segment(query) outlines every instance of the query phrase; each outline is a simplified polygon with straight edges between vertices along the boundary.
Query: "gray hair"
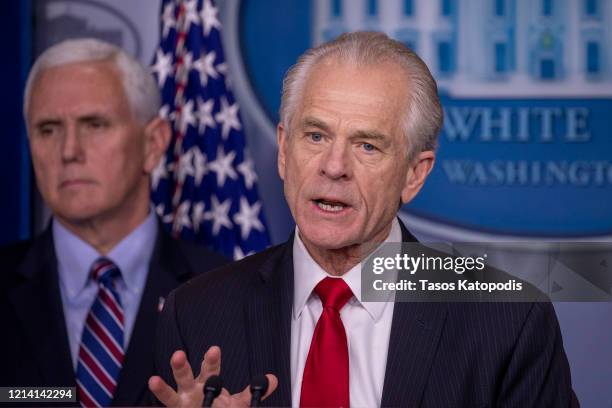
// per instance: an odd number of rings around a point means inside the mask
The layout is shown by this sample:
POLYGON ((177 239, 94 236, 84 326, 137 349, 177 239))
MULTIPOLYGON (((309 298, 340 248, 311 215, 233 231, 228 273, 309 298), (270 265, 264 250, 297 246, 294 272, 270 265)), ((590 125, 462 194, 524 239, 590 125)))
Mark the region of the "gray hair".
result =
POLYGON ((411 50, 401 43, 382 33, 374 32, 355 32, 343 34, 334 40, 306 51, 289 70, 284 78, 280 111, 280 121, 289 133, 291 121, 303 93, 305 84, 312 68, 324 59, 333 58, 338 62, 361 66, 369 66, 387 62, 396 63, 405 69, 411 87, 403 121, 403 127, 409 146, 408 157, 412 158, 414 154, 428 150, 436 150, 438 143, 438 135, 442 125, 443 115, 436 83, 424 62, 411 50))
POLYGON ((23 112, 26 119, 30 107, 32 87, 38 76, 43 71, 53 67, 82 62, 89 62, 108 61, 113 63, 120 73, 122 85, 130 105, 132 113, 141 124, 145 124, 158 115, 161 103, 160 93, 155 80, 148 69, 122 49, 114 45, 100 40, 89 38, 66 40, 47 49, 38 57, 29 74, 26 84, 24 98, 23 112))

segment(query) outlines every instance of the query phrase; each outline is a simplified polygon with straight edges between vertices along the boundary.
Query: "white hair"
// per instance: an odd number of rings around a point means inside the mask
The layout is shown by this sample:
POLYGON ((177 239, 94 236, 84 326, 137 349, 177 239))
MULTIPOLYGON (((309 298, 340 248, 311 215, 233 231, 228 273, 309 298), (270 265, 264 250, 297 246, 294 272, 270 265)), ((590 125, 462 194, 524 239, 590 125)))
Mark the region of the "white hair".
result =
POLYGON ((36 60, 29 74, 25 87, 23 112, 26 119, 30 106, 32 88, 38 76, 42 71, 54 67, 83 62, 91 62, 108 61, 114 64, 121 76, 121 81, 133 115, 141 124, 145 124, 158 115, 161 103, 160 93, 155 80, 147 68, 121 48, 98 39, 84 38, 63 41, 45 50, 36 60))
POLYGON ((403 121, 403 129, 408 141, 408 157, 412 158, 417 153, 428 150, 436 150, 438 145, 438 135, 442 125, 443 115, 436 83, 424 62, 411 50, 401 43, 382 33, 374 32, 355 32, 343 34, 332 41, 306 51, 289 70, 284 78, 280 111, 280 121, 289 133, 292 118, 299 104, 310 72, 315 65, 326 59, 358 66, 367 66, 378 65, 385 62, 392 62, 402 67, 406 73, 410 87, 409 100, 406 106, 403 121))

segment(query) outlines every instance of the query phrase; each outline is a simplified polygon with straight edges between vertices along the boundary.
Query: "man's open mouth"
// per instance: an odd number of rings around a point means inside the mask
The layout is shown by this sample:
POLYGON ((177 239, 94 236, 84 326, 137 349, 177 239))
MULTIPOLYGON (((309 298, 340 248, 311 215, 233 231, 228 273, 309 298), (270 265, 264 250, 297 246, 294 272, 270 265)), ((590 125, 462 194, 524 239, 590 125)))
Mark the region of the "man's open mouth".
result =
POLYGON ((332 212, 339 212, 348 207, 348 205, 342 202, 323 199, 315 199, 314 201, 319 208, 325 211, 332 212))

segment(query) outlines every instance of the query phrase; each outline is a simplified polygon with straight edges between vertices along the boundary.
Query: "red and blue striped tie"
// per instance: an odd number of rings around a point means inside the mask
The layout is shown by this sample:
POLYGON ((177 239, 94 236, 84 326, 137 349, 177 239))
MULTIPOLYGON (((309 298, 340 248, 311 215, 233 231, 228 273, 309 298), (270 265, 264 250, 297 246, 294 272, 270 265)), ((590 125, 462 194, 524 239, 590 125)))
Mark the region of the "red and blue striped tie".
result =
POLYGON ((120 298, 115 287, 115 281, 120 275, 120 271, 114 263, 106 258, 98 258, 91 267, 92 278, 98 283, 99 291, 86 319, 79 351, 76 374, 77 386, 77 391, 81 405, 86 406, 109 406, 113 398, 123 361, 124 355, 123 343, 124 339, 124 315, 120 298))

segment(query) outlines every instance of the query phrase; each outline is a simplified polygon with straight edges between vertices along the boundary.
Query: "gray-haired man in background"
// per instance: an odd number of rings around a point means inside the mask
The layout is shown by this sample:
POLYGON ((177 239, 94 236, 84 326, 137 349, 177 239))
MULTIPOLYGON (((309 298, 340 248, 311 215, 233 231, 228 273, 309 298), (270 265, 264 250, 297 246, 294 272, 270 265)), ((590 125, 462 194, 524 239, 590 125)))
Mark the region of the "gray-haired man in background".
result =
POLYGON ((24 112, 37 184, 43 199, 53 213, 52 221, 41 236, 0 250, 1 280, 0 316, 4 333, 0 341, 0 386, 76 386, 79 401, 85 406, 149 404, 146 382, 153 369, 153 341, 158 313, 169 291, 195 274, 223 263, 222 258, 203 249, 176 241, 163 231, 150 203, 150 175, 167 148, 171 134, 168 123, 159 117, 160 97, 157 85, 147 69, 124 51, 110 44, 91 39, 65 41, 46 50, 36 61, 28 78, 24 100, 24 112))

